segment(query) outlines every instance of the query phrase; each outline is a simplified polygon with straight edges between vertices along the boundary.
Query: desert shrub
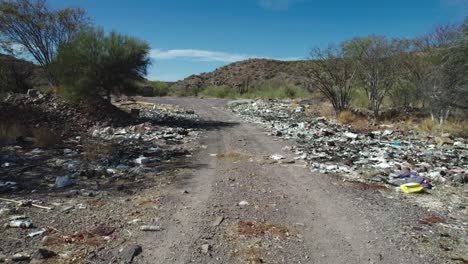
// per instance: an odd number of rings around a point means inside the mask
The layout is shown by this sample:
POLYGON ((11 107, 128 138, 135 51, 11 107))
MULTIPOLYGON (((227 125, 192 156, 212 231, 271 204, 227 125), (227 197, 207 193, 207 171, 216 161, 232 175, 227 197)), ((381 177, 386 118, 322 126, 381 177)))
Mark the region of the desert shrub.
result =
POLYGON ((416 125, 419 131, 424 133, 433 134, 439 127, 438 122, 429 118, 425 118, 427 119, 424 119, 416 125))
POLYGON ((101 29, 91 30, 83 31, 78 34, 68 43, 63 44, 59 47, 57 55, 52 64, 51 68, 65 92, 68 98, 89 99, 101 97, 110 100, 112 94, 133 94, 138 90, 137 82, 143 79, 147 72, 147 68, 150 63, 149 55, 150 47, 146 42, 114 32, 107 34, 101 29))
POLYGON ((110 143, 103 142, 99 142, 92 140, 86 140, 83 146, 84 154, 84 158, 89 161, 95 161, 99 160, 103 158, 108 158, 115 155, 116 154, 117 148, 116 146, 110 143))
POLYGON ((36 128, 32 129, 32 134, 35 140, 36 145, 43 148, 47 148, 52 147, 60 143, 61 138, 59 133, 47 128, 36 128))
POLYGON ((171 91, 170 87, 169 86, 166 82, 160 81, 150 81, 151 85, 153 88, 153 92, 155 96, 165 96, 170 95, 171 91))
POLYGON ((350 111, 343 111, 339 113, 337 119, 341 124, 350 124, 356 121, 357 119, 356 115, 350 111))
POLYGON ((205 88, 198 94, 208 97, 223 98, 234 98, 240 96, 233 89, 227 86, 209 86, 205 88))
POLYGON ((369 100, 366 95, 363 89, 358 88, 354 88, 351 94, 351 105, 354 107, 364 109, 368 109, 369 107, 369 100))
POLYGON ((58 87, 51 85, 41 85, 43 86, 38 86, 34 87, 35 89, 47 94, 58 94, 58 87))
POLYGON ((437 120, 432 120, 431 118, 427 118, 422 120, 418 121, 411 120, 406 123, 406 128, 409 130, 416 128, 420 132, 424 134, 436 135, 440 135, 446 133, 448 133, 456 137, 461 137, 468 138, 468 121, 464 120, 456 119, 449 119, 441 125, 437 120))
POLYGON ((24 128, 21 126, 17 124, 9 124, 3 123, 5 124, 0 124, 0 143, 6 143, 14 141, 18 139, 19 137, 24 136, 25 132, 24 128))
POLYGON ((442 126, 442 133, 448 133, 456 137, 462 137, 467 138, 468 136, 468 121, 464 120, 456 120, 448 119, 442 126))
POLYGON ((26 82, 27 73, 20 70, 10 62, 9 63, 1 60, 0 57, 0 93, 5 93, 9 92, 20 93, 27 91, 30 87, 26 82))
POLYGON ((281 99, 292 98, 290 99, 299 98, 306 98, 311 94, 307 90, 299 86, 292 85, 281 82, 269 81, 263 83, 256 87, 250 89, 248 93, 242 95, 242 97, 251 98, 274 99, 281 99))

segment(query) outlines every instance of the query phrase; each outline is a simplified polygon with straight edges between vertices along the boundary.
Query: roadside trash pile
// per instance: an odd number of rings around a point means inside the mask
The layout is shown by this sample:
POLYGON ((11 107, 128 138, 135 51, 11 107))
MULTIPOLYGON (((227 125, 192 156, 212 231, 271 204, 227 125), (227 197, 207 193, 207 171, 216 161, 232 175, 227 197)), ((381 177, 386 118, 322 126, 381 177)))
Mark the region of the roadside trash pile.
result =
POLYGON ((246 101, 232 105, 230 109, 247 121, 260 124, 268 128, 271 135, 284 138, 297 140, 298 144, 287 149, 291 154, 296 155, 296 159, 302 159, 308 161, 312 170, 324 173, 335 173, 354 180, 365 180, 388 183, 398 186, 408 183, 408 188, 402 188, 406 192, 415 192, 422 186, 429 189, 432 185, 447 184, 458 186, 468 183, 468 145, 466 139, 460 138, 453 138, 448 135, 440 137, 424 137, 414 132, 405 133, 395 130, 390 126, 383 126, 378 130, 367 132, 354 131, 350 126, 341 125, 332 120, 322 117, 313 117, 306 114, 307 105, 295 104, 277 101, 259 101, 246 101))
POLYGON ((50 129, 66 136, 76 135, 85 131, 96 124, 118 126, 124 126, 132 124, 133 120, 129 114, 119 109, 106 101, 90 105, 82 103, 67 103, 57 96, 52 94, 47 94, 36 90, 30 89, 27 94, 10 94, 0 101, 0 124, 7 124, 12 123, 26 127, 37 127, 50 129))
MULTIPOLYGON (((182 127, 169 123, 158 124, 161 120, 178 119, 197 121, 199 117, 192 111, 166 105, 142 110, 140 114, 145 122, 140 124, 116 127, 104 126, 92 126, 86 133, 63 140, 54 146, 39 148, 34 138, 13 142, 0 147, 0 225, 4 227, 0 240, 0 261, 27 261, 58 257, 66 262, 93 262, 88 253, 98 248, 114 248, 121 245, 131 237, 130 232, 155 231, 163 230, 151 219, 146 219, 144 204, 150 203, 140 197, 147 189, 165 183, 163 173, 175 171, 196 146, 195 140, 201 132, 197 129, 182 127)), ((123 257, 123 262, 127 263, 129 258, 124 251, 117 258, 123 257)))
POLYGON ((147 120, 153 122, 164 122, 168 123, 175 122, 185 122, 183 121, 195 122, 200 120, 199 116, 192 110, 183 108, 179 106, 175 105, 166 104, 162 104, 140 103, 137 102, 133 103, 129 103, 121 105, 122 108, 125 108, 130 111, 134 111, 136 115, 142 119, 147 120))

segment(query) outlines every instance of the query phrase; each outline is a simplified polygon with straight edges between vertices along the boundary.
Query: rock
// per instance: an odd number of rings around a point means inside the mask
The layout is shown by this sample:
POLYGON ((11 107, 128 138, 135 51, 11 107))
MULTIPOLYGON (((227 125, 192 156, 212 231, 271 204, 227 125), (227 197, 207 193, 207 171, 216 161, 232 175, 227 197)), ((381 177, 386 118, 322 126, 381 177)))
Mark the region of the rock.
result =
POLYGON ((74 184, 74 182, 69 175, 65 176, 58 176, 55 181, 55 187, 60 189, 61 188, 65 188, 74 184))
POLYGON ((205 254, 208 254, 210 252, 211 248, 212 247, 208 244, 203 244, 201 247, 201 252, 205 254))
POLYGON ((91 231, 94 234, 102 236, 108 236, 112 234, 117 229, 114 227, 104 226, 100 226, 91 231))
POLYGON ((463 185, 467 183, 468 183, 468 175, 466 174, 457 174, 453 176, 452 175, 451 180, 452 182, 458 185, 463 185))
POLYGON ((246 201, 242 201, 237 204, 241 207, 249 206, 248 205, 250 204, 246 201))
POLYGON ((63 154, 68 155, 73 153, 73 150, 71 149, 64 149, 63 152, 63 154))
POLYGON ((291 164, 295 163, 295 160, 293 159, 283 159, 285 160, 280 160, 279 163, 282 164, 291 164))
POLYGON ((213 222, 212 225, 213 226, 215 227, 220 225, 224 220, 224 216, 217 216, 213 222))
POLYGON ((53 251, 47 249, 41 248, 37 250, 37 252, 33 254, 32 258, 37 259, 46 259, 51 258, 57 256, 57 254, 53 251))
POLYGON ((122 251, 119 258, 125 263, 130 264, 128 263, 132 263, 135 257, 142 253, 142 248, 141 246, 136 244, 132 244, 125 247, 122 251))

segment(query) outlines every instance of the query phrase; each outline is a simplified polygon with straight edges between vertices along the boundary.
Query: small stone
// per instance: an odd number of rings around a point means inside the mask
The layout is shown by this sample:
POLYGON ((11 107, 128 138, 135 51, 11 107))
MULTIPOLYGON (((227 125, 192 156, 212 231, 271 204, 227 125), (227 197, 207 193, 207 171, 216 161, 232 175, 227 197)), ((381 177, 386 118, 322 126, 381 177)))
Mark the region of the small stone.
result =
POLYGON ((241 207, 247 206, 250 204, 246 201, 242 201, 237 204, 241 207))
POLYGON ((116 229, 115 227, 101 226, 98 227, 91 231, 94 234, 102 236, 108 236, 112 234, 116 229))
POLYGON ((208 254, 211 248, 212 247, 208 244, 205 244, 201 246, 201 252, 205 254, 208 254))
POLYGON ((213 221, 212 226, 216 227, 217 226, 218 226, 223 222, 224 218, 224 216, 217 216, 215 220, 213 221))
POLYGON ((136 244, 132 244, 127 246, 123 249, 121 254, 120 259, 124 261, 124 263, 132 263, 135 257, 142 253, 142 248, 141 246, 136 244))
POLYGON ((38 249, 38 250, 33 256, 34 259, 46 259, 51 258, 57 256, 57 254, 53 251, 47 249, 41 248, 42 249, 38 249))

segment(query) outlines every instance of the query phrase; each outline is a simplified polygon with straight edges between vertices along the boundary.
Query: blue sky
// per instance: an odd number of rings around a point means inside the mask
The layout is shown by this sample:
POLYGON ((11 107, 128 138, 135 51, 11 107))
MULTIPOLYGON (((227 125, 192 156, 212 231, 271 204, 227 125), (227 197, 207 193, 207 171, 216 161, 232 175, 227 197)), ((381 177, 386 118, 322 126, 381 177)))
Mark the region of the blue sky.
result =
POLYGON ((359 36, 374 34, 396 37, 413 37, 428 31, 438 24, 460 23, 468 15, 468 0, 283 0, 121 0, 50 0, 53 7, 75 6, 85 8, 96 25, 101 25, 106 31, 114 30, 146 40, 151 44, 153 62, 148 75, 148 79, 170 81, 182 79, 192 74, 211 71, 228 63, 249 58, 300 59, 306 58, 310 49, 317 46, 322 46, 359 36))

